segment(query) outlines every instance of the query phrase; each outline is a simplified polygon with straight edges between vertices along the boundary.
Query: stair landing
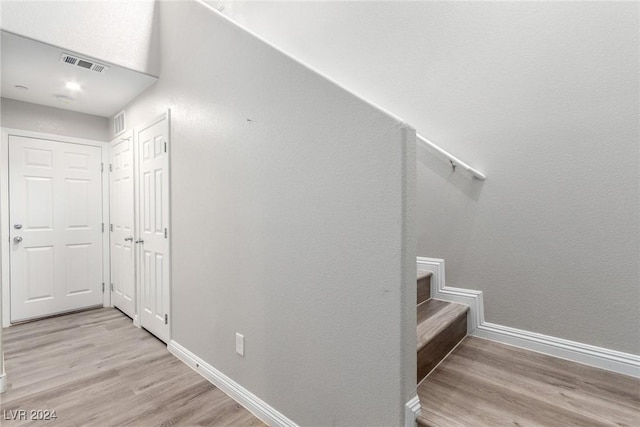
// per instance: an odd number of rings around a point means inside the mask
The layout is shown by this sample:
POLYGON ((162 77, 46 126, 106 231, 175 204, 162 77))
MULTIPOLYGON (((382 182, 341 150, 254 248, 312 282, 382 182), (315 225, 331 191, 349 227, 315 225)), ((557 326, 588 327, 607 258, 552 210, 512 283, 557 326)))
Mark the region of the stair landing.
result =
POLYGON ((421 405, 421 414, 418 418, 418 425, 423 427, 514 426, 640 426, 640 379, 611 372, 526 350, 478 338, 469 336, 417 387, 421 405))

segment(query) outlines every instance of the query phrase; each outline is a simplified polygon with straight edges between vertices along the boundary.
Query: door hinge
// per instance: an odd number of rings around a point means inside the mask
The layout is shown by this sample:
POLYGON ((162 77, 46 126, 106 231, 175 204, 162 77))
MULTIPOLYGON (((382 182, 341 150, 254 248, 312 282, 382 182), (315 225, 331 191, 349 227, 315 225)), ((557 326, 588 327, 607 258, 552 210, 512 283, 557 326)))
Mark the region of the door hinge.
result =
POLYGON ((110 164, 109 167, 109 171, 112 172, 113 170, 112 164, 110 164))
POLYGON ((101 172, 104 172, 104 163, 101 163, 101 172))
POLYGON ((168 324, 168 314, 165 314, 165 325, 168 324))
POLYGON ((167 153, 167 143, 165 140, 164 145, 164 152, 167 153))
POLYGON ((110 224, 110 231, 113 232, 113 224, 110 224))
POLYGON ((105 229, 105 225, 106 224, 102 223, 102 233, 104 233, 105 229))
POLYGON ((167 228, 164 228, 164 238, 167 238, 168 236, 168 232, 167 228))
POLYGON ((114 289, 113 283, 110 283, 110 289, 112 293, 114 289))
POLYGON ((105 284, 103 281, 102 286, 102 293, 104 293, 105 289, 105 284))

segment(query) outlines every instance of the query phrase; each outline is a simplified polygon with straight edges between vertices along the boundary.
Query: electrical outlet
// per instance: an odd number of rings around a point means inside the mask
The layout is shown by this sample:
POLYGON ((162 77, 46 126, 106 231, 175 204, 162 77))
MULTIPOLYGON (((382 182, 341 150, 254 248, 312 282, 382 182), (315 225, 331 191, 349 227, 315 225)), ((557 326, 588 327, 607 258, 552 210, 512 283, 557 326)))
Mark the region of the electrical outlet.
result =
POLYGON ((236 334, 236 353, 242 356, 244 356, 244 335, 237 333, 236 334))

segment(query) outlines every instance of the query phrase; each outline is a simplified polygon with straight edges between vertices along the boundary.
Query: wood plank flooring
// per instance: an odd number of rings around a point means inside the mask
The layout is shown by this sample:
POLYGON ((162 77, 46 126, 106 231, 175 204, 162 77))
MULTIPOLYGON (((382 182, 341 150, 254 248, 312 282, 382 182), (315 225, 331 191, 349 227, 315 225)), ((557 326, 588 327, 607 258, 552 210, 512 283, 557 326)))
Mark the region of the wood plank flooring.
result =
POLYGON ((3 331, 6 370, 8 375, 8 390, 0 396, 0 423, 2 427, 30 425, 89 426, 264 426, 264 424, 236 402, 169 353, 164 344, 145 331, 134 327, 130 319, 117 310, 105 308, 52 318, 10 327, 3 331), (11 420, 18 410, 26 410, 28 418, 30 410, 56 410, 57 419, 49 421, 26 420, 20 421, 11 420))
POLYGON ((640 427, 640 380, 611 372, 474 337, 468 337, 419 385, 418 392, 422 407, 421 426, 440 427, 483 426, 581 426, 621 426, 640 427))

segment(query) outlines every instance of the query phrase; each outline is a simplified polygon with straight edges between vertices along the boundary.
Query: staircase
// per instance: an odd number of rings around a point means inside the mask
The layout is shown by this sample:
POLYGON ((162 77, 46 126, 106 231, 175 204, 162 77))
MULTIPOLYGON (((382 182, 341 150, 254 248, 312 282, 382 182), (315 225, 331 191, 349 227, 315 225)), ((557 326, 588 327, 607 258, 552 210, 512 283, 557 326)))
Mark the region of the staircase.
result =
MULTIPOLYGON (((446 357, 467 334, 467 314, 469 310, 468 306, 461 304, 449 302, 431 298, 431 272, 418 272, 417 283, 417 378, 419 394, 424 395, 429 393, 420 393, 422 380, 446 357)), ((425 427, 429 425, 426 419, 418 417, 418 425, 425 427)))

